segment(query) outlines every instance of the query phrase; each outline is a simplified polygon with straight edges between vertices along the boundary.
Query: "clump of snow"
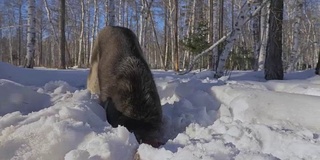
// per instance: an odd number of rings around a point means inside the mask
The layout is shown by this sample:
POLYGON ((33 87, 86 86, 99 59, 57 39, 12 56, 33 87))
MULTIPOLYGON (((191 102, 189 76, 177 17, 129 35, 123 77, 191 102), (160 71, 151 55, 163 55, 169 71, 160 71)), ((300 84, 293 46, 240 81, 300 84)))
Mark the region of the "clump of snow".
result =
POLYGON ((284 81, 264 81, 262 72, 242 71, 232 71, 231 76, 219 80, 213 79, 211 71, 178 75, 173 72, 167 72, 159 70, 153 72, 163 107, 163 140, 165 144, 158 148, 154 148, 146 144, 138 144, 133 134, 123 127, 112 128, 106 121, 105 111, 98 103, 96 95, 91 95, 85 88, 85 81, 88 71, 82 69, 58 70, 39 68, 33 70, 16 67, 0 62, 0 107, 0 159, 37 159, 94 160, 116 160, 121 159, 130 160, 137 156, 142 160, 157 160, 168 159, 173 160, 184 159, 188 160, 201 159, 220 160, 229 159, 242 160, 253 159, 257 160, 300 159, 317 160, 320 156, 320 139, 319 116, 320 77, 313 74, 311 70, 287 74, 284 81))
POLYGON ((50 96, 49 96, 45 94, 38 93, 30 88, 26 87, 22 85, 9 80, 4 79, 0 79, 0 116, 16 111, 20 111, 22 114, 26 114, 30 113, 34 111, 38 111, 49 106, 50 104, 50 96))

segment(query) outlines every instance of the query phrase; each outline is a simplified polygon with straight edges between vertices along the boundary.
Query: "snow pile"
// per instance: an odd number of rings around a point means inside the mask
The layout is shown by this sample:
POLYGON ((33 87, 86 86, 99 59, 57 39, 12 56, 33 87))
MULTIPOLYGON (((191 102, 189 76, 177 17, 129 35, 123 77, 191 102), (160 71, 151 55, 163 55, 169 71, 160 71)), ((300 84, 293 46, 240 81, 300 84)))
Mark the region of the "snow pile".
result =
POLYGON ((50 70, 45 68, 30 70, 0 63, 0 160, 17 159, 41 159, 48 160, 55 159, 78 160, 130 160, 137 156, 142 160, 184 159, 189 160, 199 159, 222 160, 228 159, 243 160, 251 159, 260 160, 274 160, 283 159, 298 160, 302 159, 315 160, 320 158, 320 106, 320 76, 313 75, 313 71, 298 72, 286 75, 286 80, 280 81, 265 81, 261 72, 233 72, 230 79, 224 78, 217 80, 212 78, 212 73, 208 71, 197 74, 192 73, 182 76, 176 75, 172 72, 154 71, 154 75, 163 107, 164 135, 163 139, 167 143, 159 148, 154 148, 149 145, 137 143, 135 137, 123 127, 113 128, 106 122, 105 112, 97 102, 97 98, 84 89, 85 81, 88 71, 76 69, 68 70, 50 70))

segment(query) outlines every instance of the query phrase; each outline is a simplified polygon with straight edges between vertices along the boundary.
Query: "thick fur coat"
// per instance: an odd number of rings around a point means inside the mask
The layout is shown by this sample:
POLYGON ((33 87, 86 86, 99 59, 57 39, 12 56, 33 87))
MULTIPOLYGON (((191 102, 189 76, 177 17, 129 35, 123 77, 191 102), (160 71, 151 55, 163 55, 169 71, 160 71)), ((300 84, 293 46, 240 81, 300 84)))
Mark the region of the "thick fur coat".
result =
POLYGON ((100 103, 105 108, 108 122, 114 127, 121 125, 125 126, 130 131, 134 133, 138 141, 142 142, 153 141, 159 136, 162 117, 162 112, 159 95, 151 72, 147 63, 143 57, 142 50, 135 34, 129 29, 121 27, 114 27, 108 26, 99 32, 97 39, 95 42, 91 62, 91 67, 87 82, 87 87, 91 92, 99 95, 100 103))

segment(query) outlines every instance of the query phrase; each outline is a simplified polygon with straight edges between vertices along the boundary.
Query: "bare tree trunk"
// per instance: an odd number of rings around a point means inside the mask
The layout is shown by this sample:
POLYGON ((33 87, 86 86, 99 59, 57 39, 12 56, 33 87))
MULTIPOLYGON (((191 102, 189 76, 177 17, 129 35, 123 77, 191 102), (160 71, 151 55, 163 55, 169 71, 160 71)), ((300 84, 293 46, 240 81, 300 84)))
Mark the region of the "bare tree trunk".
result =
MULTIPOLYGON (((222 53, 219 57, 219 61, 217 69, 217 73, 215 75, 216 78, 223 76, 225 69, 225 65, 226 61, 235 42, 238 36, 241 32, 241 27, 245 24, 248 19, 246 19, 249 12, 250 12, 251 6, 254 1, 249 1, 243 5, 241 9, 237 19, 235 23, 234 29, 231 33, 230 37, 227 39, 227 43, 222 53)), ((257 12, 258 8, 257 10, 254 12, 257 12)), ((261 9, 261 6, 260 7, 261 9)))
MULTIPOLYGON (((188 26, 186 36, 188 38, 190 38, 190 35, 194 33, 195 18, 195 14, 196 10, 197 0, 193 0, 188 2, 191 7, 191 11, 187 13, 188 18, 186 19, 188 19, 187 26, 188 26)), ((192 53, 188 50, 186 50, 184 54, 183 59, 182 67, 184 68, 188 67, 187 64, 188 63, 190 62, 191 54, 192 53)))
MULTIPOLYGON (((2 19, 2 14, 0 14, 0 44, 3 44, 2 39, 3 38, 2 35, 2 28, 1 30, 2 26, 2 21, 3 17, 2 19)), ((3 58, 4 51, 3 50, 3 45, 0 45, 0 61, 1 61, 5 60, 3 58)))
POLYGON ((128 2, 129 1, 125 0, 124 9, 124 25, 125 27, 129 27, 129 16, 128 12, 129 12, 128 2))
MULTIPOLYGON (((214 12, 213 9, 214 9, 213 4, 213 0, 210 0, 208 1, 209 5, 209 11, 208 15, 209 21, 208 19, 209 24, 208 22, 209 25, 208 26, 209 30, 208 39, 209 44, 212 44, 213 42, 214 33, 213 30, 214 26, 213 25, 214 21, 212 20, 214 19, 213 16, 214 16, 213 13, 214 12)), ((213 54, 211 54, 210 56, 209 54, 208 63, 208 64, 207 68, 213 70, 213 54)))
POLYGON ((115 24, 115 4, 114 0, 108 0, 109 4, 108 2, 107 11, 107 16, 108 18, 107 25, 114 26, 115 24))
MULTIPOLYGON (((150 6, 153 1, 152 0, 150 4, 146 3, 146 5, 148 9, 147 14, 148 12, 148 15, 150 18, 151 23, 153 31, 154 37, 156 41, 157 49, 159 51, 161 64, 164 66, 164 54, 163 56, 162 52, 158 38, 157 33, 154 22, 153 15, 150 9, 151 9, 151 6, 150 6)), ((154 52, 155 54, 156 56, 156 52, 154 52)))
POLYGON ((36 22, 35 15, 35 0, 29 0, 28 13, 28 23, 27 40, 27 51, 25 67, 28 68, 33 68, 34 66, 34 62, 35 44, 35 34, 36 36, 35 29, 35 20, 36 22))
POLYGON ((83 47, 84 35, 85 19, 85 4, 83 0, 81 0, 81 27, 79 39, 79 48, 78 57, 78 61, 77 63, 78 67, 82 67, 84 60, 83 62, 84 58, 83 47))
MULTIPOLYGON (((223 37, 224 33, 224 22, 223 24, 224 16, 224 0, 219 0, 219 17, 218 21, 219 20, 218 24, 219 28, 218 27, 219 33, 218 31, 219 35, 219 39, 221 39, 223 37)), ((219 60, 221 56, 224 46, 225 45, 221 43, 221 44, 218 45, 218 54, 216 64, 216 70, 218 70, 218 66, 220 62, 220 60, 219 60)))
POLYGON ((303 5, 304 1, 302 0, 296 0, 295 3, 295 18, 293 36, 292 52, 287 70, 288 73, 292 72, 295 68, 295 66, 300 56, 299 48, 300 46, 300 32, 301 28, 300 27, 301 19, 303 12, 303 5))
MULTIPOLYGON (((254 71, 257 71, 259 66, 258 66, 260 47, 260 34, 261 36, 260 29, 260 24, 259 22, 260 20, 259 16, 255 16, 257 17, 253 17, 252 21, 252 25, 253 41, 253 53, 254 61, 254 65, 253 67, 254 71)), ((258 0, 254 7, 255 11, 259 5, 260 6, 262 1, 260 0, 258 0)))
POLYGON ((268 36, 269 26, 268 22, 269 16, 269 2, 267 5, 262 8, 261 12, 260 27, 261 27, 260 32, 261 44, 259 53, 258 66, 258 71, 262 71, 264 68, 265 59, 266 55, 266 51, 268 36))
MULTIPOLYGON (((98 24, 97 25, 98 21, 98 4, 97 0, 94 0, 94 20, 92 30, 92 44, 90 50, 89 61, 90 59, 91 60, 94 43, 97 30, 98 24)), ((89 62, 90 65, 90 61, 89 62)))
POLYGON ((22 43, 21 45, 22 37, 22 26, 21 28, 22 24, 22 2, 23 1, 19 0, 19 21, 18 36, 18 58, 17 56, 18 60, 17 65, 21 65, 22 49, 22 43))
POLYGON ((320 53, 318 56, 318 62, 315 70, 315 74, 320 75, 320 53))
POLYGON ((169 49, 169 42, 168 44, 169 40, 168 40, 169 38, 167 37, 170 37, 169 33, 171 32, 169 31, 168 30, 168 13, 169 15, 167 5, 165 5, 164 23, 164 37, 165 35, 164 40, 164 69, 167 70, 168 70, 169 49))
MULTIPOLYGON (((195 62, 204 55, 205 55, 214 48, 221 43, 225 41, 227 41, 228 42, 226 46, 222 55, 220 58, 224 63, 229 54, 233 44, 236 39, 237 35, 239 35, 240 31, 241 31, 241 27, 253 17, 256 16, 261 9, 269 0, 264 0, 261 6, 256 9, 253 13, 249 14, 248 10, 250 10, 251 3, 254 3, 254 1, 248 1, 250 4, 246 3, 242 6, 241 10, 238 16, 238 18, 232 31, 220 39, 215 43, 211 46, 196 56, 190 63, 189 68, 184 72, 178 74, 185 74, 191 71, 193 68, 195 62)), ((218 69, 217 67, 217 72, 215 75, 217 78, 222 76, 224 71, 224 65, 219 64, 218 69)))
POLYGON ((38 37, 38 53, 39 51, 38 60, 38 64, 36 65, 41 66, 45 65, 44 64, 43 55, 43 43, 42 39, 43 33, 43 14, 42 16, 43 12, 42 10, 43 6, 43 1, 41 0, 38 4, 39 6, 37 10, 38 29, 38 33, 39 33, 37 37, 38 37))
MULTIPOLYGON (((219 8, 218 1, 214 0, 212 5, 213 13, 213 26, 212 30, 213 34, 213 42, 217 42, 219 39, 219 33, 218 29, 219 23, 218 17, 219 19, 219 8)), ((212 49, 212 68, 215 72, 216 71, 218 58, 218 47, 212 49)))
POLYGON ((269 25, 270 25, 268 37, 267 53, 266 57, 265 66, 265 79, 268 80, 272 80, 276 79, 281 80, 283 79, 283 75, 282 56, 282 31, 283 9, 283 0, 271 0, 270 9, 271 9, 270 14, 269 25))
POLYGON ((12 37, 12 31, 10 30, 12 30, 10 27, 9 31, 9 35, 8 40, 9 48, 10 62, 12 64, 14 64, 13 60, 14 62, 13 51, 13 43, 12 45, 13 41, 12 39, 13 35, 12 37))
POLYGON ((179 5, 178 0, 174 0, 175 11, 174 22, 174 54, 173 52, 174 56, 174 69, 175 71, 179 71, 179 47, 178 43, 179 39, 178 34, 178 21, 179 5))
POLYGON ((66 12, 65 7, 65 0, 60 0, 60 68, 62 69, 66 69, 65 52, 66 37, 65 36, 65 16, 66 12))
POLYGON ((146 24, 145 26, 145 22, 146 21, 145 14, 146 7, 145 3, 145 0, 141 0, 140 18, 139 29, 139 41, 143 49, 145 45, 144 44, 144 33, 146 32, 144 32, 146 24))
POLYGON ((86 7, 86 21, 85 34, 86 35, 84 39, 85 40, 84 49, 85 47, 84 52, 84 66, 87 66, 87 68, 90 61, 90 53, 91 55, 90 50, 91 52, 90 47, 91 49, 90 44, 90 35, 91 21, 90 17, 91 19, 90 5, 90 1, 85 1, 87 2, 86 7))
POLYGON ((46 10, 48 19, 54 36, 54 41, 57 46, 59 44, 58 39, 57 33, 54 27, 54 24, 52 19, 51 12, 49 8, 47 0, 44 0, 45 4, 44 2, 46 10))

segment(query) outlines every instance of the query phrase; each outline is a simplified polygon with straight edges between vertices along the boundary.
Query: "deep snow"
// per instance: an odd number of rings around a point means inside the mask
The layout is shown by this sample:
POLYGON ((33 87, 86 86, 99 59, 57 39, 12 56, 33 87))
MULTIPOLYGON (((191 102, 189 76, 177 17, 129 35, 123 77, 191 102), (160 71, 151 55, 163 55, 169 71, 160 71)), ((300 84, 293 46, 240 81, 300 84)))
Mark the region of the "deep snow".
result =
POLYGON ((154 148, 145 144, 138 145, 133 134, 129 133, 124 127, 112 128, 106 121, 104 110, 98 105, 96 96, 91 94, 85 89, 87 69, 56 70, 43 68, 27 69, 14 66, 0 62, 0 160, 24 160, 28 159, 59 160, 63 159, 70 160, 119 160, 133 159, 137 152, 141 160, 163 160, 167 159, 182 160, 193 160, 198 159, 215 160, 268 160, 281 159, 296 160, 301 159, 312 160, 320 159, 320 76, 315 76, 313 70, 303 71, 285 75, 285 80, 279 81, 265 81, 262 72, 242 71, 234 71, 229 79, 223 76, 220 80, 213 79, 210 71, 198 73, 192 73, 182 76, 169 72, 158 70, 153 71, 163 107, 164 138, 168 142, 159 148, 154 148))

